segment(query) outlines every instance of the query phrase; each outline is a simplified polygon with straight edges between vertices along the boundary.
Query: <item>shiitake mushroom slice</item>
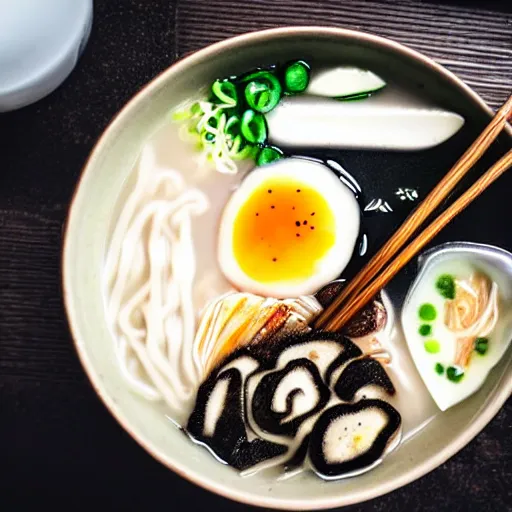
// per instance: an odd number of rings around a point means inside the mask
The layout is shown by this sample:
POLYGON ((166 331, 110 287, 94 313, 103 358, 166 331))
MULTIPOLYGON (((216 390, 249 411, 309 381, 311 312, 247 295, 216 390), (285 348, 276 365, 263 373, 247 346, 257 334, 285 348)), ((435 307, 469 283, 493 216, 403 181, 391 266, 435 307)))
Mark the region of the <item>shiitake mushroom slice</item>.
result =
POLYGON ((249 404, 252 418, 258 429, 264 433, 290 438, 294 438, 301 425, 310 417, 320 412, 328 402, 331 395, 329 388, 324 384, 318 369, 312 361, 303 358, 290 361, 283 368, 261 374, 257 374, 252 377, 253 382, 248 384, 249 404))
POLYGON ((288 447, 257 438, 249 441, 244 416, 244 383, 248 375, 258 369, 259 362, 243 352, 239 357, 234 359, 211 375, 199 388, 194 409, 188 421, 186 432, 196 441, 205 444, 218 458, 237 469, 242 470, 269 459, 282 455, 287 451, 288 447))
POLYGON ((362 351, 349 339, 342 334, 333 332, 315 330, 308 332, 293 333, 275 343, 263 343, 249 346, 250 353, 258 358, 266 368, 282 367, 292 360, 303 358, 308 359, 316 365, 323 379, 327 383, 332 372, 338 367, 345 362, 362 355, 362 351))
POLYGON ((366 389, 368 389, 367 398, 370 394, 374 396, 380 396, 379 389, 385 397, 387 395, 391 396, 395 394, 395 388, 391 380, 383 367, 378 360, 370 357, 362 357, 349 362, 342 371, 336 381, 332 386, 337 396, 342 400, 347 402, 351 402, 366 389))
POLYGON ((308 457, 312 468, 321 478, 332 479, 354 476, 372 468, 380 462, 384 454, 394 448, 398 442, 401 424, 401 416, 390 404, 381 400, 362 400, 353 404, 341 404, 331 407, 322 413, 316 422, 310 435, 308 457))

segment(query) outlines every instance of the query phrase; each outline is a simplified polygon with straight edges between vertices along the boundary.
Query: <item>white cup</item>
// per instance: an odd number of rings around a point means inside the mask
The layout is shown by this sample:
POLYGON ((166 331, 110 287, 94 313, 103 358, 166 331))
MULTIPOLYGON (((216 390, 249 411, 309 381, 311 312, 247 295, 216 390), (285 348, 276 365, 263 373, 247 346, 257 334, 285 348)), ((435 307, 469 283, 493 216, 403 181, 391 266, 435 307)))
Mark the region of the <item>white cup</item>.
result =
POLYGON ((93 9, 92 0, 0 0, 0 112, 13 110, 35 102, 49 94, 61 84, 72 71, 88 39, 91 30, 93 9))

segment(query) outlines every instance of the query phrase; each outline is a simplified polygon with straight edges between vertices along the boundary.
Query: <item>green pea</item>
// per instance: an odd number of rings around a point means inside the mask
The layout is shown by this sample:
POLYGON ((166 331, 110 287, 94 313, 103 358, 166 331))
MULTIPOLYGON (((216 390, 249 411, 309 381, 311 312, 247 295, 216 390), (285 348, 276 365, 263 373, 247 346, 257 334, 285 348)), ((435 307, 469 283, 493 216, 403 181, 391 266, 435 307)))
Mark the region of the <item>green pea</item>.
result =
POLYGON ((432 321, 436 319, 437 315, 436 309, 433 305, 429 303, 424 303, 419 309, 418 313, 421 320, 426 321, 432 321))
POLYGON ((307 87, 309 83, 310 73, 310 67, 305 61, 297 61, 290 64, 285 68, 284 75, 284 88, 286 92, 291 94, 303 92, 307 87))
POLYGON ((424 347, 427 352, 433 354, 438 353, 440 350, 440 345, 438 341, 434 340, 429 340, 424 343, 424 347))

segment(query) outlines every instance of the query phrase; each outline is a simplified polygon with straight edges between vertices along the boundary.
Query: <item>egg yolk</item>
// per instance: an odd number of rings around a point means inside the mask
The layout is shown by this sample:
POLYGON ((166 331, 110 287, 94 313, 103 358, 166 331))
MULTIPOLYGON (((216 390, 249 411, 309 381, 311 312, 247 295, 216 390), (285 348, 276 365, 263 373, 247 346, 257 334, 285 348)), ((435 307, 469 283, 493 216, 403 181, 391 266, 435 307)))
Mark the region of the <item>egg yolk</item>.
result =
POLYGON ((274 177, 262 183, 252 194, 240 209, 235 219, 233 233, 233 252, 238 264, 247 276, 261 283, 281 281, 296 281, 308 278, 315 273, 317 264, 335 244, 336 226, 335 217, 327 202, 319 192, 304 183, 292 180, 288 177, 278 178, 274 177))

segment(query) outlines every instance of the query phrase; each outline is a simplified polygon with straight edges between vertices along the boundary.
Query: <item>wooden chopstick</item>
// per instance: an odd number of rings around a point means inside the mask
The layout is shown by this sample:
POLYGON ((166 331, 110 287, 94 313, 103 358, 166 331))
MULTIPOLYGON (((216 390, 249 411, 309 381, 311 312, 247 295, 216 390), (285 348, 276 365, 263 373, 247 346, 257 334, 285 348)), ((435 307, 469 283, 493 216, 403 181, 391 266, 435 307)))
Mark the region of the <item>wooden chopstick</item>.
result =
POLYGON ((345 324, 381 290, 427 243, 455 217, 461 212, 491 184, 512 166, 512 150, 510 150, 478 180, 456 201, 437 218, 398 255, 385 270, 381 273, 359 294, 352 300, 333 318, 324 326, 328 330, 338 330, 345 324))
POLYGON ((358 295, 374 277, 390 260, 449 194, 457 184, 472 167, 494 141, 505 126, 512 113, 512 94, 496 114, 490 123, 452 168, 404 222, 394 234, 355 277, 347 285, 331 304, 317 319, 315 323, 315 328, 324 328, 340 310, 349 297, 358 295))

